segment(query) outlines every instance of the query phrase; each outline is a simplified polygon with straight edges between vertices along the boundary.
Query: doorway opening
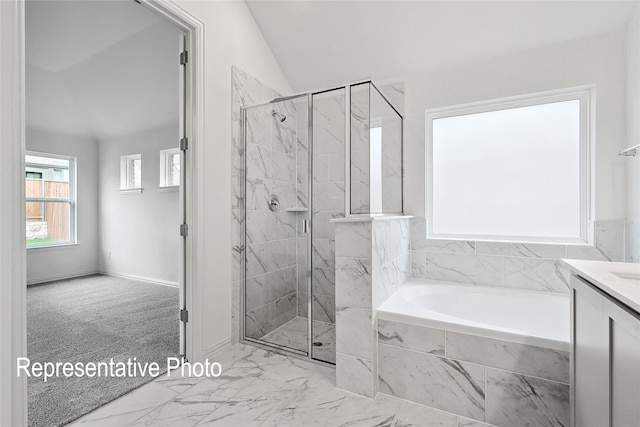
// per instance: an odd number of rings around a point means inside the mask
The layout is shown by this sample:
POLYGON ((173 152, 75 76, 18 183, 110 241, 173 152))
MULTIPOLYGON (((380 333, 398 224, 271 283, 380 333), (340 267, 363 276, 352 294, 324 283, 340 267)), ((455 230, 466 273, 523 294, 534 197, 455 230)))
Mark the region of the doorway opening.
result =
MULTIPOLYGON (((168 357, 187 356, 187 182, 191 182, 187 144, 187 61, 185 31, 166 15, 138 2, 36 1, 25 4, 26 28, 26 110, 25 197, 27 217, 27 355, 32 363, 83 363, 118 362, 158 363, 163 371, 168 357)), ((45 383, 41 377, 28 380, 29 426, 64 424, 154 378, 149 373, 142 375, 109 376, 101 378, 56 376, 45 383)))

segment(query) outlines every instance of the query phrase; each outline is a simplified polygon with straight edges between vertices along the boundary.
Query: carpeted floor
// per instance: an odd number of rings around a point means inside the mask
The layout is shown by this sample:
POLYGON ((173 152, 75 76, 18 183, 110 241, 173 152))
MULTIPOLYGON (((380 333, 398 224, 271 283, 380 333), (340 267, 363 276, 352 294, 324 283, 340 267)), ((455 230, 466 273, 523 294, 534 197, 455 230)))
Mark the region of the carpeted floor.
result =
MULTIPOLYGON (((112 358, 117 362, 135 358, 140 362, 157 362, 165 369, 167 357, 177 357, 179 353, 179 292, 177 288, 99 275, 95 275, 29 287, 27 291, 27 330, 28 356, 31 362, 107 362, 112 358)), ((64 378, 51 378, 46 383, 40 378, 28 378, 28 405, 29 426, 34 427, 63 425, 153 379, 149 375, 145 377, 127 378, 64 378)))

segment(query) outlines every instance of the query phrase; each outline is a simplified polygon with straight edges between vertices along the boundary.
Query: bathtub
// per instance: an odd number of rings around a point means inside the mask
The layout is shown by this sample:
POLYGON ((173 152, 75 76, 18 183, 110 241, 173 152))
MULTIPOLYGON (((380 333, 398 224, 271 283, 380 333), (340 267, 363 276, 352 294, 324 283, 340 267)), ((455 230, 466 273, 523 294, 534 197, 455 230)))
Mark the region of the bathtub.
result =
POLYGON ((505 288, 458 284, 415 279, 409 279, 403 286, 378 308, 377 319, 393 321, 434 328, 449 330, 557 350, 570 351, 570 299, 568 294, 558 294, 505 288))
POLYGON ((569 295, 411 279, 378 308, 375 323, 376 331, 377 391, 415 402, 463 417, 500 427, 519 425, 550 425, 565 426, 569 424, 569 396, 570 314, 569 295))

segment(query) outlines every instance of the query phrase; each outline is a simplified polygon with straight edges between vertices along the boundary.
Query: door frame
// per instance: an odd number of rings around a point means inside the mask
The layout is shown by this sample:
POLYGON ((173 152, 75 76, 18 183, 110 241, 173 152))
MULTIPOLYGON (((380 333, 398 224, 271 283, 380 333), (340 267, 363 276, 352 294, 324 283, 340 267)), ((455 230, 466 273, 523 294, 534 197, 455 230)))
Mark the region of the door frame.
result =
MULTIPOLYGON (((25 0, 1 0, 0 5, 0 240, 0 425, 27 425, 27 394, 26 379, 16 377, 14 369, 16 358, 26 356, 26 246, 24 222, 25 208, 24 170, 25 128, 25 0)), ((204 275, 203 266, 204 241, 198 237, 204 227, 203 203, 204 141, 204 24, 170 0, 138 0, 143 4, 171 21, 186 33, 186 46, 189 52, 189 64, 187 70, 185 130, 190 146, 184 157, 188 177, 185 183, 186 216, 190 231, 186 241, 186 296, 189 319, 186 329, 186 355, 189 360, 198 361, 204 357, 202 342, 201 279, 204 275)))

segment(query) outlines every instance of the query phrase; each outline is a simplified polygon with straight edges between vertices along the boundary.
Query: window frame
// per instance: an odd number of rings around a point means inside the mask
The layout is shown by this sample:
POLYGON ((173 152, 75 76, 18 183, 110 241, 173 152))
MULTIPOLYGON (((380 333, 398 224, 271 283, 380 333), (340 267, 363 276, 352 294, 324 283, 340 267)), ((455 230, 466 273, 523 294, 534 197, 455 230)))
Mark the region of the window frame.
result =
MULTIPOLYGON (((181 174, 178 175, 178 184, 169 184, 169 172, 171 169, 172 163, 171 165, 170 159, 175 155, 181 156, 181 151, 179 147, 161 150, 160 149, 159 156, 160 165, 159 172, 159 188, 166 189, 179 188, 181 184, 181 174)), ((182 160, 180 157, 180 166, 182 169, 182 160)))
POLYGON ((126 155, 120 157, 120 191, 124 193, 131 192, 138 193, 142 191, 142 163, 141 152, 136 154, 126 155), (135 187, 131 181, 132 173, 132 169, 136 160, 140 160, 140 186, 135 187))
POLYGON ((425 210, 427 217, 426 238, 436 239, 522 243, 581 244, 593 244, 594 190, 594 172, 595 114, 595 85, 587 85, 577 87, 548 91, 444 107, 427 109, 425 113, 425 194, 425 210), (554 103, 579 99, 580 105, 579 175, 580 189, 580 238, 562 237, 548 237, 505 235, 471 234, 467 235, 442 233, 434 233, 433 224, 433 201, 433 121, 438 119, 554 103))
MULTIPOLYGON (((26 156, 45 157, 69 161, 69 198, 48 198, 44 197, 38 198, 25 197, 25 205, 28 203, 69 203, 69 241, 50 242, 37 244, 32 244, 26 243, 26 249, 32 249, 58 247, 77 245, 77 157, 64 155, 25 150, 25 172, 28 167, 51 167, 51 165, 47 165, 31 162, 27 162, 26 156)), ((24 220, 26 225, 26 216, 24 220)), ((26 172, 24 179, 26 179, 26 172)))

